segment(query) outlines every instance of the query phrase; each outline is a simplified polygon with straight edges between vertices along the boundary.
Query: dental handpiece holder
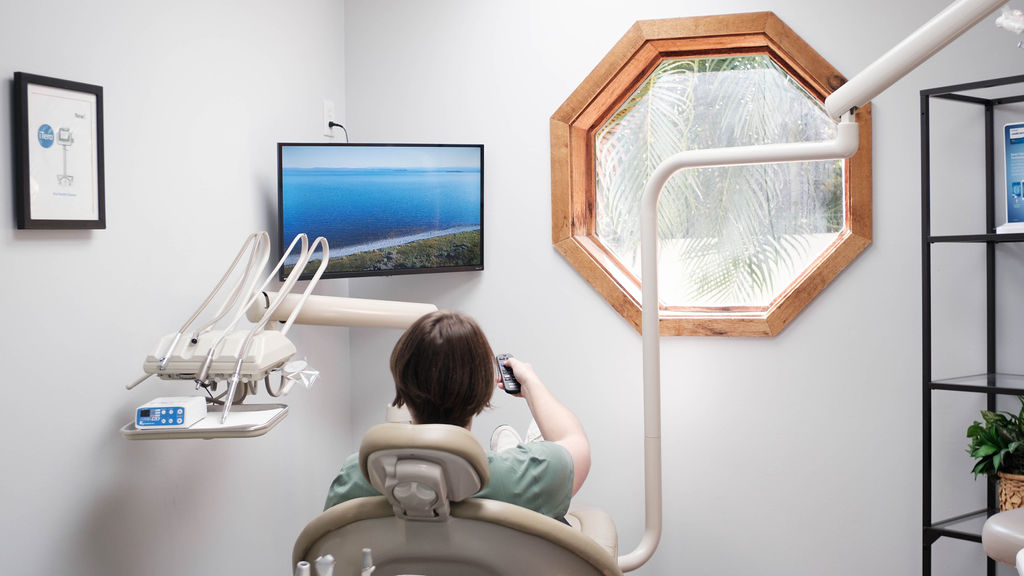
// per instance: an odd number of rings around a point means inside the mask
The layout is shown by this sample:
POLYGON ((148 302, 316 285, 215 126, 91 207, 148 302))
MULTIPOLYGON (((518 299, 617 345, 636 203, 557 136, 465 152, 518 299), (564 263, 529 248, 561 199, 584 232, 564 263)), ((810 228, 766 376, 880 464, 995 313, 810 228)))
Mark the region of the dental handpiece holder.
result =
MULTIPOLYGON (((143 362, 144 377, 129 385, 130 390, 153 374, 164 380, 181 380, 193 382, 196 390, 203 388, 208 397, 205 402, 220 409, 211 409, 203 419, 192 426, 175 430, 182 436, 216 437, 236 431, 241 435, 261 435, 285 416, 288 407, 281 405, 249 406, 231 418, 232 406, 241 403, 248 395, 256 393, 259 382, 264 380, 269 395, 276 397, 286 395, 297 380, 310 385, 316 376, 304 363, 301 367, 307 378, 299 378, 282 370, 296 353, 296 346, 286 337, 295 316, 325 270, 330 249, 325 238, 319 237, 311 245, 306 234, 298 234, 270 274, 260 277, 270 257, 270 239, 265 231, 248 236, 237 255, 211 293, 177 332, 161 337, 143 362), (268 328, 271 318, 295 287, 299 277, 317 251, 322 255, 319 266, 294 306, 292 316, 282 325, 268 328), (265 290, 290 257, 293 267, 273 301, 268 301, 263 314, 252 320, 251 326, 239 327, 247 311, 259 300, 268 298, 265 290), (223 300, 210 319, 201 324, 196 321, 219 296, 223 300), (281 372, 280 382, 275 391, 269 379, 272 372, 281 372), (227 387, 218 397, 213 395, 221 383, 227 387), (239 265, 247 254, 247 263, 243 268, 239 265), (217 325, 225 319, 228 323, 222 328, 217 325)), ((126 436, 153 436, 130 424, 123 430, 126 436)), ((175 437, 170 432, 164 431, 159 437, 175 437)))
POLYGON ((403 328, 437 307, 428 304, 320 296, 310 294, 326 269, 330 252, 327 240, 319 236, 311 244, 305 234, 297 235, 269 275, 260 276, 271 256, 269 236, 265 231, 250 235, 212 292, 177 332, 161 336, 142 364, 145 376, 126 386, 130 390, 151 376, 194 383, 196 390, 203 389, 209 409, 205 418, 189 427, 172 430, 142 430, 131 423, 121 430, 130 439, 242 437, 262 435, 287 414, 287 406, 280 404, 242 404, 247 397, 257 393, 260 382, 264 383, 267 393, 274 398, 287 395, 296 383, 308 389, 320 374, 303 359, 294 359, 298 351, 287 335, 292 323, 403 328), (314 254, 320 254, 318 266, 301 294, 295 288, 299 278, 307 268, 316 265, 314 254), (287 262, 293 266, 276 292, 267 289, 287 262), (223 301, 209 320, 201 324, 197 320, 219 296, 223 301), (247 265, 239 267, 247 255, 247 265), (244 318, 249 324, 240 327, 244 318), (275 387, 272 376, 279 380, 275 387))

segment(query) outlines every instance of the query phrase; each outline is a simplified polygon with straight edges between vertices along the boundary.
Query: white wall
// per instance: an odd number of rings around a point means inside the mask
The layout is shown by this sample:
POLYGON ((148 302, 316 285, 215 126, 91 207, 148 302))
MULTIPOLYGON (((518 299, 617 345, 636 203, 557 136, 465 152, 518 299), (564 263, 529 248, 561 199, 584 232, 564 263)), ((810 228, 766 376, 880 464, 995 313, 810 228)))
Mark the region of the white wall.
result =
MULTIPOLYGON (((159 395, 192 393, 192 386, 148 381, 129 393, 123 386, 141 375, 142 360, 159 335, 175 331, 207 294, 250 231, 276 228, 276 141, 320 139, 321 98, 331 98, 344 110, 344 5, 333 0, 246 0, 150 2, 123 0, 4 2, 0 3, 0 133, 10 134, 11 77, 19 71, 100 85, 105 91, 106 231, 16 231, 11 199, 0 204, 0 267, 8 272, 2 293, 5 324, 2 355, 6 382, 0 421, 0 574, 163 575, 230 573, 289 574, 292 542, 304 523, 322 508, 324 494, 339 460, 350 447, 347 331, 304 327, 293 331, 299 346, 325 374, 313 392, 298 391, 289 396, 291 414, 267 436, 248 440, 127 441, 118 430, 132 419, 133 408, 159 395)), ((11 191, 11 137, 0 138, 0 181, 11 191)), ((343 282, 324 288, 338 293, 348 290, 343 282)))
MULTIPOLYGON (((772 339, 674 338, 663 341, 665 530, 660 550, 641 574, 903 575, 921 573, 921 427, 919 95, 920 89, 1019 73, 1023 56, 1013 35, 996 29, 990 18, 874 100, 874 243, 780 335, 772 339)), ((623 551, 634 548, 642 530, 640 338, 551 247, 548 118, 636 19, 772 10, 846 76, 851 77, 946 5, 939 0, 843 2, 794 0, 522 2, 347 0, 346 5, 346 123, 354 141, 475 142, 486 144, 486 271, 478 273, 350 281, 352 295, 426 301, 474 314, 489 333, 493 346, 532 362, 548 383, 584 419, 594 450, 594 467, 579 499, 605 507, 617 522, 623 551)), ((385 358, 398 334, 352 330, 354 435, 376 422, 391 393, 385 358)), ((938 406, 947 419, 941 441, 951 456, 936 464, 960 490, 937 488, 936 516, 979 502, 982 483, 971 480, 962 432, 979 405, 962 398, 938 406)), ((936 546, 935 574, 981 573, 983 557, 977 544, 943 541, 936 546)), ((525 427, 528 416, 523 406, 501 395, 473 430, 484 440, 495 424, 506 422, 525 427)), ((942 327, 964 352, 942 360, 941 369, 982 371, 976 348, 959 325, 942 327)), ((951 164, 977 152, 978 140, 962 136, 971 121, 965 120, 947 133, 951 164)), ((970 308, 961 321, 974 322, 970 308)))
MULTIPOLYGON (((0 441, 0 573, 109 575, 238 573, 285 574, 295 533, 319 510, 330 476, 392 395, 385 363, 398 331, 296 327, 293 337, 325 377, 313 391, 290 395, 291 415, 266 437, 251 440, 131 442, 118 433, 138 404, 158 395, 184 393, 182 386, 151 381, 125 392, 158 334, 173 331, 202 299, 247 232, 274 228, 274 142, 319 139, 320 98, 333 98, 354 141, 483 142, 487 147, 486 272, 325 283, 320 292, 426 301, 472 313, 482 322, 495 347, 528 359, 589 427, 596 465, 579 499, 606 507, 619 525, 622 550, 633 548, 641 531, 640 339, 550 247, 548 118, 635 19, 772 9, 841 71, 850 77, 944 5, 944 1, 864 2, 852 10, 837 1, 523 1, 519 2, 315 0, 141 3, 124 0, 5 2, 0 4, 0 76, 9 80, 0 107, 9 110, 11 76, 21 70, 105 87, 107 230, 87 232, 15 231, 12 202, 0 203, 0 265, 10 272, 3 293, 8 327, 2 356, 8 377, 0 441), (825 27, 842 15, 842 27, 825 27)), ((642 574, 915 574, 920 563, 920 344, 918 184, 918 90, 1020 72, 1015 38, 984 23, 874 101, 875 243, 776 339, 667 339, 663 345, 666 527, 661 548, 642 574)), ((981 568, 976 544, 941 544, 936 574, 976 573, 981 568)), ((512 399, 500 395, 475 429, 482 439, 498 422, 526 425, 527 411, 512 399)), ((962 451, 962 410, 950 405, 949 451, 962 451)), ((0 138, 0 181, 12 182, 10 138, 0 138)), ((969 348, 942 364, 950 371, 978 362, 969 348)), ((943 464, 951 477, 963 478, 969 463, 961 456, 943 464)), ((954 160, 977 148, 953 130, 954 160)), ((948 489, 948 500, 972 500, 948 489)))

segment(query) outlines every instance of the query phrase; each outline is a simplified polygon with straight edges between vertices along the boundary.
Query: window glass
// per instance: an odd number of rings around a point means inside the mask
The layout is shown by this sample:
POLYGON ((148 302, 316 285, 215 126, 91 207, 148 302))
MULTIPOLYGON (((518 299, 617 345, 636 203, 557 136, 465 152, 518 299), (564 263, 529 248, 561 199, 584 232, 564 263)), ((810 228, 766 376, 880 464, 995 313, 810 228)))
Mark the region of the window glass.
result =
MULTIPOLYGON (((835 241, 845 225, 843 160, 683 170, 672 176, 659 201, 659 291, 664 304, 677 308, 764 308, 800 276, 835 241)), ((729 57, 664 59, 594 134, 595 236, 632 274, 640 275, 639 217, 640 197, 647 180, 659 162, 678 151, 750 145, 828 140, 835 137, 836 127, 817 100, 767 56, 759 54, 729 57)))
MULTIPOLYGON (((677 152, 747 146, 830 141, 836 137, 837 125, 823 110, 822 100, 846 82, 843 76, 771 12, 636 21, 551 116, 552 244, 612 308, 637 329, 641 330, 640 209, 646 182, 660 163, 677 152)), ((770 336, 778 334, 870 244, 872 235, 871 164, 871 107, 866 103, 853 118, 859 126, 859 152, 845 160, 678 170, 659 197, 659 303, 659 325, 661 335, 770 336)))

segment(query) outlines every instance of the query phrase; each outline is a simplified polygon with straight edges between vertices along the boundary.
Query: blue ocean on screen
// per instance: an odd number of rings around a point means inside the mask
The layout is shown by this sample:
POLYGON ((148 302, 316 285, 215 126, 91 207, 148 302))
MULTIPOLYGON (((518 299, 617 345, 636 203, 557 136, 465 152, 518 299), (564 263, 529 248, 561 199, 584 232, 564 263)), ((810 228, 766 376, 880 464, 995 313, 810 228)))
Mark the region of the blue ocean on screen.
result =
POLYGON ((284 238, 289 239, 304 231, 311 239, 323 235, 328 241, 333 258, 463 231, 480 229, 481 222, 480 171, 474 168, 400 169, 378 168, 284 168, 282 176, 284 212, 287 216, 283 224, 284 238))

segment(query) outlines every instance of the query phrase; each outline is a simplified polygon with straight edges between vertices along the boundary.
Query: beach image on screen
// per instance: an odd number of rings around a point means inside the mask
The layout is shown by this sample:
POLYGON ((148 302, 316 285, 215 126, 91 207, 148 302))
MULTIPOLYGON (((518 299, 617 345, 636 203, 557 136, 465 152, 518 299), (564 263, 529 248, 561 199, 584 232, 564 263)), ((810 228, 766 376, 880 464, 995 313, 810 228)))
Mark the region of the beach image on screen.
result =
MULTIPOLYGON (((330 245, 330 260, 326 275, 367 272, 384 274, 432 269, 481 267, 482 263, 482 149, 478 146, 340 146, 282 145, 280 152, 282 232, 287 242, 301 232, 311 237, 324 236, 330 245)), ((296 258, 294 254, 286 264, 293 267, 296 258)), ((313 273, 308 266, 306 275, 313 273)))

